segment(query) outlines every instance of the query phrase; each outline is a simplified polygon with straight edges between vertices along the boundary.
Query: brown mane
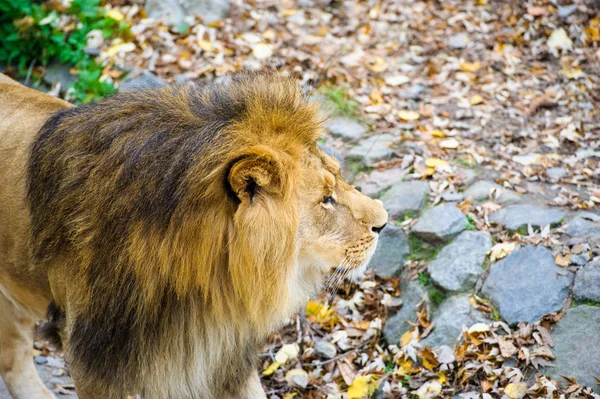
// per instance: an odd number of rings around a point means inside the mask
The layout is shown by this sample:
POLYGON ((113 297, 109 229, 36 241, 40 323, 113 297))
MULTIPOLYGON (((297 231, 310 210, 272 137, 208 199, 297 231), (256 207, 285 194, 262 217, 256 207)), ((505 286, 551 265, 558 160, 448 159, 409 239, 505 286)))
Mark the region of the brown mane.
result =
POLYGON ((165 372, 189 372, 188 387, 177 387, 170 393, 195 392, 236 392, 254 369, 256 338, 272 330, 289 311, 287 286, 294 264, 298 224, 296 206, 297 164, 307 151, 313 151, 321 126, 317 107, 304 99, 294 80, 274 75, 245 74, 223 84, 215 83, 200 87, 180 86, 119 94, 92 105, 62 110, 47 121, 35 139, 28 164, 28 197, 31 214, 31 245, 36 268, 48 267, 50 276, 61 275, 62 285, 51 281, 54 299, 50 315, 56 327, 69 337, 66 349, 74 366, 116 396, 132 393, 155 393, 149 385, 139 386, 132 381, 147 381, 163 371, 152 369, 162 362, 165 372), (180 346, 196 342, 198 348, 225 345, 218 359, 209 353, 188 353, 180 346), (201 357, 214 378, 208 382, 191 375, 199 370, 187 364, 201 357), (265 202, 259 207, 240 207, 245 198, 265 202), (270 196, 253 195, 256 183, 270 196))

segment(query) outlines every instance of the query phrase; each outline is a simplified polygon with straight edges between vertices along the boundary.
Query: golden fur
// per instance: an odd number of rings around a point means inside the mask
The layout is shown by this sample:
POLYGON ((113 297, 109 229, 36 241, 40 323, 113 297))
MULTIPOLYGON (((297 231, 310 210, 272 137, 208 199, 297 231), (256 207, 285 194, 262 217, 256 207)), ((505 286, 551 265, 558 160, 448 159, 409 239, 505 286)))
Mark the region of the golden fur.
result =
MULTIPOLYGON (((88 106, 69 108, 67 104, 0 79, 0 92, 10 85, 11 97, 0 95, 0 109, 14 124, 0 127, 0 149, 15 158, 0 173, 0 198, 11 198, 10 206, 0 203, 0 224, 12 227, 1 233, 1 255, 18 252, 15 261, 0 264, 0 298, 10 298, 16 312, 38 312, 49 303, 47 333, 60 336, 80 398, 120 398, 129 394, 149 398, 264 398, 256 372, 256 354, 268 335, 301 307, 305 300, 320 287, 328 271, 335 266, 360 274, 375 250, 378 233, 388 219, 383 207, 350 187, 340 175, 339 164, 316 146, 321 120, 317 104, 306 101, 294 80, 271 74, 241 74, 226 82, 199 87, 183 86, 122 93, 88 106), (24 110, 13 107, 13 97, 33 104, 24 110), (16 126, 13 114, 32 122, 16 126), (31 255, 22 247, 29 233, 31 255), (18 296, 37 298, 30 303, 14 298, 18 296), (29 213, 25 206, 25 176, 29 213)), ((37 382, 16 377, 8 385, 15 398, 48 398, 37 382), (37 396, 20 394, 19 387, 28 385, 37 396)), ((0 370, 6 381, 6 368, 0 370)))

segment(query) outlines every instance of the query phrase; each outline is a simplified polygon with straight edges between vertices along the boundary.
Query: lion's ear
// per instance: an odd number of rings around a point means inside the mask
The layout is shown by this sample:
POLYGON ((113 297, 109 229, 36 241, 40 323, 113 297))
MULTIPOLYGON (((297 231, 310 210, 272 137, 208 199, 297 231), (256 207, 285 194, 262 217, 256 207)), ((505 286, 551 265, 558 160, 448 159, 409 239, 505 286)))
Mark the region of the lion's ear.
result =
POLYGON ((246 151, 235 159, 229 171, 228 180, 231 188, 242 203, 248 203, 252 204, 258 194, 263 193, 270 195, 276 195, 282 192, 282 162, 276 154, 268 148, 263 146, 256 146, 246 151))

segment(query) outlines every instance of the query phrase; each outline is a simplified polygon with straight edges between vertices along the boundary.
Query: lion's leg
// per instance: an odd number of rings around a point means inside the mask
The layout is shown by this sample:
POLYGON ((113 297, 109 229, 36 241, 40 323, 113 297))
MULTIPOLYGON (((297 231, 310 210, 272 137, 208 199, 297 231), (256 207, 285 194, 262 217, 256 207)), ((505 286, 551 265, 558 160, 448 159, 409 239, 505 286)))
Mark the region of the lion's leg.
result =
POLYGON ((15 306, 4 294, 0 292, 0 374, 14 399, 45 399, 54 398, 50 391, 45 387, 36 370, 33 361, 33 331, 35 324, 34 318, 15 306))

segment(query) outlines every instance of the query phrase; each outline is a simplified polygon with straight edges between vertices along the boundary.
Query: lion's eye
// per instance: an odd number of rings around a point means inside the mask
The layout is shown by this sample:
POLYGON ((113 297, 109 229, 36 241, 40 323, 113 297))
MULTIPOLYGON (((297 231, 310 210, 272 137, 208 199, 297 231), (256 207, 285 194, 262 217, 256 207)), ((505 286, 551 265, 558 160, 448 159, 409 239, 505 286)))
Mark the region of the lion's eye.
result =
POLYGON ((327 196, 323 198, 322 203, 325 204, 333 204, 335 203, 335 199, 331 196, 327 196))

